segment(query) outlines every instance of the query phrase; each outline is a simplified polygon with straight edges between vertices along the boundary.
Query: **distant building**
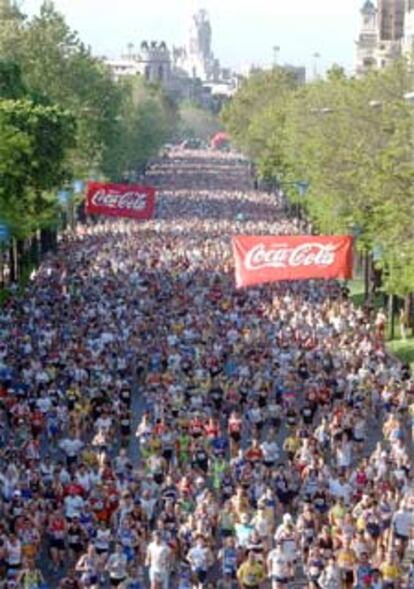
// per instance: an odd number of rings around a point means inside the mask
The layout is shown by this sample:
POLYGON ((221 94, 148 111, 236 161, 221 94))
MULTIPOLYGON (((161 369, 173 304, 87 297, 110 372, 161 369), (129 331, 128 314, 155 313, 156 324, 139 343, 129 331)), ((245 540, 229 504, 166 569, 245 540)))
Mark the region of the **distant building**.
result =
POLYGON ((207 12, 202 10, 192 16, 189 31, 189 35, 186 45, 181 47, 174 47, 170 50, 165 42, 145 41, 141 43, 139 51, 135 52, 132 44, 128 48, 128 53, 117 59, 106 60, 116 79, 120 79, 124 76, 138 75, 143 77, 150 82, 161 83, 172 97, 178 99, 190 99, 204 106, 214 108, 218 99, 223 100, 232 95, 236 91, 238 84, 237 77, 231 70, 222 68, 219 61, 214 55, 212 48, 212 27, 207 12))
POLYGON ((360 12, 361 16, 360 29, 359 35, 357 43, 356 69, 358 76, 371 69, 375 69, 377 65, 377 58, 376 54, 377 50, 379 34, 378 29, 378 18, 377 9, 371 0, 366 0, 360 12))
POLYGON ((405 0, 378 0, 378 16, 379 38, 380 41, 400 41, 404 36, 405 0))
POLYGON ((358 38, 356 44, 356 73, 360 76, 372 69, 384 69, 403 55, 413 56, 414 46, 414 0, 378 0, 376 5, 372 0, 365 0, 360 12, 361 16, 358 38))
POLYGON ((189 32, 188 40, 186 46, 173 49, 174 64, 177 68, 182 69, 192 78, 198 78, 204 81, 218 79, 220 76, 220 65, 218 60, 214 56, 212 49, 212 27, 206 10, 201 10, 192 17, 189 32))
POLYGON ((403 54, 413 57, 414 53, 414 0, 407 0, 406 6, 405 21, 405 32, 403 42, 403 54))
POLYGON ((165 42, 149 41, 142 41, 139 53, 133 53, 132 50, 126 55, 121 56, 121 58, 107 61, 116 79, 118 79, 124 76, 135 75, 143 76, 147 81, 152 82, 168 83, 171 76, 171 57, 165 42))

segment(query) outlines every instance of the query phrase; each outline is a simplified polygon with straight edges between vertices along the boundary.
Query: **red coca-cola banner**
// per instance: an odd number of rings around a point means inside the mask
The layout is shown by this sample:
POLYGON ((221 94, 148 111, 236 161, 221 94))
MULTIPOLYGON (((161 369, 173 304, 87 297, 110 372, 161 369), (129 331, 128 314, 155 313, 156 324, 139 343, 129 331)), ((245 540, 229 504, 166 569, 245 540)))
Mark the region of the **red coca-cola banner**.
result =
POLYGON ((328 279, 339 278, 348 279, 352 277, 352 237, 343 236, 239 236, 233 238, 233 247, 236 269, 236 284, 238 288, 246 286, 269 282, 289 280, 322 279, 328 279))
POLYGON ((155 207, 155 189, 149 186, 114 184, 90 182, 87 187, 86 208, 86 213, 118 217, 125 217, 143 220, 153 219, 155 207))

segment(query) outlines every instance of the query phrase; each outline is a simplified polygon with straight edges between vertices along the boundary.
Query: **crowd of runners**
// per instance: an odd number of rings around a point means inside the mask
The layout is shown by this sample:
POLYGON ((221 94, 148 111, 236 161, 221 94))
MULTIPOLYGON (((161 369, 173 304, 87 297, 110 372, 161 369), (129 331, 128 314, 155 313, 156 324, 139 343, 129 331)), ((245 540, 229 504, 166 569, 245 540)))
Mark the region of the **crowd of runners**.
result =
POLYGON ((96 589, 110 586, 122 589, 260 589, 307 585, 312 589, 395 589, 414 586, 411 537, 413 521, 411 423, 414 418, 414 384, 407 369, 385 353, 382 314, 376 320, 349 302, 346 288, 335 282, 289 282, 236 291, 230 243, 231 234, 289 234, 297 230, 284 216, 282 198, 253 190, 247 163, 231 155, 177 152, 153 168, 147 180, 159 186, 156 220, 144 224, 122 221, 102 222, 85 227, 61 242, 58 254, 45 261, 22 296, 10 299, 0 313, 0 586, 4 589, 96 589))

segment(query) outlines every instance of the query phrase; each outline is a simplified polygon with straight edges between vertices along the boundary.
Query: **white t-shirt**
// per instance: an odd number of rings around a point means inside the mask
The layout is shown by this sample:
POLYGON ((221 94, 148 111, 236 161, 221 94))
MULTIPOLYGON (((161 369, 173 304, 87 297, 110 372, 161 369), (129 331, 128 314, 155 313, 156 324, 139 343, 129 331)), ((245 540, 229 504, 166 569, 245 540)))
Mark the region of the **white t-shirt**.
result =
POLYGON ((277 442, 273 442, 266 441, 261 444, 261 449, 263 453, 264 459, 264 461, 269 462, 275 462, 278 460, 279 456, 279 450, 277 442))
POLYGON ((124 579, 127 575, 127 559, 124 554, 120 554, 114 553, 109 558, 107 565, 109 572, 111 578, 115 580, 120 579, 124 579))
POLYGON ((65 452, 67 456, 72 458, 76 456, 83 446, 83 442, 77 438, 73 439, 71 438, 67 438, 61 441, 59 445, 61 449, 65 452))
POLYGON ((271 551, 268 556, 267 562, 272 576, 280 578, 285 578, 289 577, 289 560, 285 554, 280 549, 276 548, 271 551))
POLYGON ((84 501, 81 497, 77 495, 73 496, 70 495, 65 498, 64 504, 65 508, 65 513, 66 517, 70 518, 79 517, 84 505, 84 501))
POLYGON ((209 553, 208 548, 200 546, 195 546, 191 548, 188 554, 188 559, 190 562, 193 570, 202 570, 206 571, 208 568, 208 555, 209 553))
POLYGON ((411 512, 401 510, 396 512, 393 519, 393 523, 395 528, 396 533, 402 536, 408 537, 410 536, 411 528, 413 524, 413 518, 411 512))
POLYGON ((109 417, 100 417, 96 422, 96 427, 97 431, 102 430, 106 433, 109 431, 112 425, 112 418, 108 416, 109 417))
POLYGON ((109 550, 109 548, 111 540, 111 531, 108 529, 98 529, 97 532, 95 540, 95 547, 99 550, 106 551, 104 550, 109 550))
POLYGON ((17 565, 21 564, 22 554, 22 546, 19 540, 16 544, 9 542, 6 543, 7 557, 7 562, 10 566, 17 565))
POLYGON ((150 569, 154 571, 160 572, 164 572, 168 566, 169 554, 169 549, 164 543, 158 544, 156 542, 152 542, 148 545, 147 552, 150 562, 150 569))

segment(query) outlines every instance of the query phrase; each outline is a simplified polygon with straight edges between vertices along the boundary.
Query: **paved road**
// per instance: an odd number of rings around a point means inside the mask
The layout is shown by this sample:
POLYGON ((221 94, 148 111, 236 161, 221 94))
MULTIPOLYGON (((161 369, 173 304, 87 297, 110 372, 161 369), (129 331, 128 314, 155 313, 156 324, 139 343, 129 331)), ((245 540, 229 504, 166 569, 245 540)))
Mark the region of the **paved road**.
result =
MULTIPOLYGON (((189 154, 180 154, 158 163, 149 171, 147 180, 157 186, 159 190, 155 223, 141 225, 132 243, 137 244, 140 268, 144 266, 145 246, 148 239, 153 259, 147 260, 151 280, 159 282, 162 297, 158 301, 146 300, 144 319, 150 326, 152 348, 158 348, 157 317, 164 331, 159 333, 160 340, 165 337, 175 313, 185 317, 189 307, 196 314, 195 298, 187 272, 188 258, 194 264, 193 273, 198 271, 197 265, 202 266, 200 285, 205 290, 213 290, 216 266, 222 269, 223 256, 228 256, 230 233, 263 233, 272 230, 287 234, 295 230, 291 223, 283 218, 284 203, 276 196, 252 192, 252 181, 247 163, 213 156, 204 152, 189 154), (179 271, 173 274, 167 263, 154 270, 152 264, 159 257, 158 246, 165 255, 165 241, 167 241, 174 261, 180 256, 179 271), (177 288, 177 284, 182 290, 183 297, 190 296, 179 308, 173 310, 168 289, 177 288), (206 249, 209 265, 203 267, 200 255, 200 244, 215 246, 206 249), (174 251, 185 242, 186 252, 174 251), (161 319, 163 307, 167 309, 165 316, 161 319)), ((238 309, 238 320, 253 332, 258 324, 264 331, 256 338, 265 349, 255 350, 253 344, 244 344, 238 360, 249 365, 250 358, 245 349, 254 356, 263 351, 271 353, 275 340, 274 322, 257 315, 256 311, 261 302, 271 308, 272 302, 272 291, 263 289, 259 299, 250 305, 251 319, 238 309)), ((146 406, 144 381, 136 377, 136 363, 142 360, 148 364, 152 351, 143 344, 141 349, 134 350, 130 377, 133 387, 131 408, 133 417, 128 453, 134 467, 141 467, 138 442, 134 434, 146 406)), ((205 308, 198 307, 199 320, 206 313, 210 316, 212 329, 209 352, 213 351, 215 345, 220 345, 227 334, 227 323, 227 313, 221 309, 217 311, 211 301, 204 299, 205 308)), ((381 421, 372 416, 369 422, 369 437, 364 452, 369 456, 381 436, 381 421)), ((52 571, 45 550, 42 555, 42 567, 51 588, 56 589, 59 576, 52 571)), ((237 296, 233 290, 232 273, 224 277, 224 292, 235 301, 237 296)), ((284 423, 276 435, 281 448, 287 431, 284 423)), ((120 440, 113 440, 110 455, 115 458, 120 448, 120 440)), ((241 446, 246 449, 251 439, 251 431, 247 427, 241 446)), ((133 261, 134 256, 125 243, 120 245, 120 252, 126 251, 133 261)), ((51 449, 44 438, 42 445, 42 455, 51 449)), ((298 409, 302 402, 300 385, 298 385, 298 409)), ((59 451, 52 451, 54 461, 62 457, 59 451)), ((233 272, 230 258, 226 270, 233 272)), ((299 575, 296 583, 302 584, 304 578, 299 575)), ((248 383, 250 388, 255 375, 253 373, 248 383)), ((227 421, 222 417, 222 425, 227 427, 227 421)), ((134 295, 138 300, 140 296, 138 289, 134 295)), ((278 371, 270 367, 270 373, 278 371)), ((251 361, 254 369, 256 359, 251 361)), ((176 293, 174 304, 179 298, 176 293)), ((308 292, 309 298, 315 293, 308 292)), ((110 259, 112 250, 108 252, 110 259)))

